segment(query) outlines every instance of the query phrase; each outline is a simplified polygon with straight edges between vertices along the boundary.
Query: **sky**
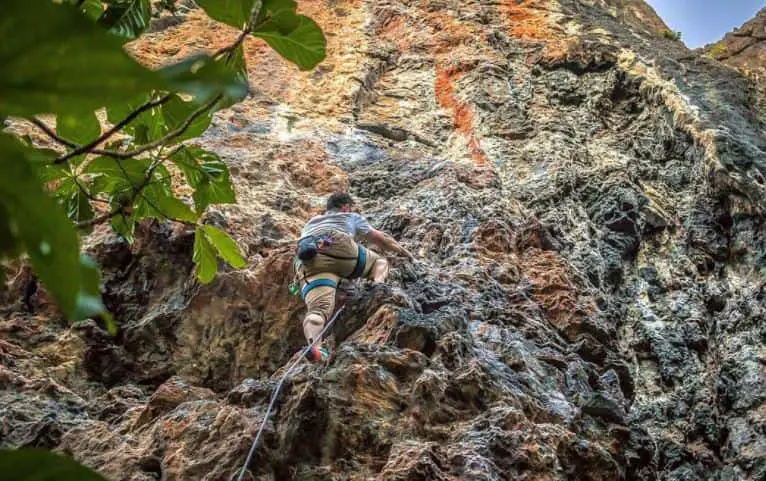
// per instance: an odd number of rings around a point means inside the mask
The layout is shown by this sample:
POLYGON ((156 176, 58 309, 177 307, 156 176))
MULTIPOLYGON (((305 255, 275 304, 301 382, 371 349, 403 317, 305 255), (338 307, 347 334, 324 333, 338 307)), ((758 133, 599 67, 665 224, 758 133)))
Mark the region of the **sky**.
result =
POLYGON ((672 30, 681 31, 683 40, 689 48, 695 48, 720 40, 724 35, 735 27, 739 27, 754 16, 758 11, 766 5, 766 0, 647 0, 672 30))

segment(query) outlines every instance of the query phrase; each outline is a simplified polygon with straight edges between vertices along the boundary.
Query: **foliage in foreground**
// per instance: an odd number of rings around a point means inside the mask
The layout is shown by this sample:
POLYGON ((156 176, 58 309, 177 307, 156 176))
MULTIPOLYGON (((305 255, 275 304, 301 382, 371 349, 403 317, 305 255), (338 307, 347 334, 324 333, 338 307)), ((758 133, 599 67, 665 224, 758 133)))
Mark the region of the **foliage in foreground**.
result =
MULTIPOLYGON (((0 122, 7 118, 28 120, 58 145, 56 150, 37 148, 29 138, 0 130, 0 165, 6 175, 0 177, 0 259, 26 256, 67 319, 77 320, 101 315, 112 331, 114 327, 100 297, 98 267, 80 252, 80 235, 90 232, 95 225, 107 223, 121 236, 132 242, 136 222, 149 218, 177 222, 196 227, 193 259, 200 282, 210 282, 216 275, 219 258, 237 268, 246 266, 237 244, 225 232, 199 222, 208 206, 237 202, 227 166, 215 153, 183 143, 203 134, 210 124, 214 112, 243 100, 249 91, 243 44, 248 35, 260 38, 303 71, 314 68, 325 56, 325 37, 312 19, 297 13, 295 0, 198 0, 199 6, 212 18, 241 30, 241 34, 229 45, 213 54, 196 56, 157 70, 147 69, 124 51, 124 43, 140 36, 148 27, 152 14, 150 0, 3 0, 0 33, 0 122), (189 201, 176 197, 172 172, 178 172, 193 193, 189 201), (103 128, 96 112, 107 118, 107 128, 103 128), (49 116, 55 116, 55 127, 50 127, 49 116)), ((172 9, 172 0, 162 5, 172 9)))
MULTIPOLYGON (((100 315, 112 333, 117 329, 101 299, 98 265, 80 252, 80 235, 89 232, 96 225, 108 222, 119 235, 132 242, 136 222, 150 218, 196 226, 193 259, 200 282, 210 282, 217 274, 219 258, 238 269, 247 264, 234 240, 221 230, 199 222, 209 205, 235 203, 236 197, 226 164, 214 153, 183 142, 202 135, 211 123, 212 114, 245 98, 249 87, 242 43, 250 35, 263 39, 279 54, 305 71, 313 68, 325 57, 325 38, 320 28, 309 18, 297 13, 295 0, 197 0, 210 17, 241 30, 235 42, 211 55, 197 56, 154 71, 143 66, 123 51, 124 42, 140 37, 151 21, 151 0, 3 0, 0 27, 0 123, 9 118, 30 121, 58 145, 57 150, 36 148, 31 139, 0 130, 0 236, 0 260, 26 256, 67 319, 77 320, 100 315), (188 202, 175 195, 170 170, 178 172, 193 192, 188 202), (96 112, 105 113, 109 128, 103 129, 96 112), (38 116, 55 115, 55 129, 38 116)), ((64 456, 35 448, 0 452, 0 473, 12 481, 105 481, 101 476, 64 456)), ((173 9, 174 0, 163 0, 160 8, 173 9)))
POLYGON ((81 465, 70 458, 43 449, 31 448, 26 448, 12 451, 8 450, 0 450, 0 473, 4 473, 2 479, 9 481, 106 481, 103 477, 88 468, 81 465))

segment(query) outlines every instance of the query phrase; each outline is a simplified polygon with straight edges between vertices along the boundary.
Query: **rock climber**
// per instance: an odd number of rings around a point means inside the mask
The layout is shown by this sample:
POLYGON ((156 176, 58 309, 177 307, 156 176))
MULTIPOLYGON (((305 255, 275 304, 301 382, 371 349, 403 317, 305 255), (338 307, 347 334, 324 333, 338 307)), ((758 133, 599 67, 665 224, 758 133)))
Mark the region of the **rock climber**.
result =
MULTIPOLYGON (((303 321, 304 334, 309 344, 315 340, 334 311, 336 289, 340 279, 368 278, 376 284, 385 282, 389 272, 389 262, 377 253, 357 243, 357 240, 364 240, 383 250, 401 254, 412 260, 413 256, 393 239, 382 232, 371 227, 367 220, 354 210, 354 201, 348 193, 339 192, 331 195, 327 200, 325 213, 311 218, 304 227, 298 245, 295 261, 295 272, 300 284, 300 293, 307 307, 307 313, 303 321)), ((317 343, 306 356, 313 362, 325 361, 330 352, 317 343)))

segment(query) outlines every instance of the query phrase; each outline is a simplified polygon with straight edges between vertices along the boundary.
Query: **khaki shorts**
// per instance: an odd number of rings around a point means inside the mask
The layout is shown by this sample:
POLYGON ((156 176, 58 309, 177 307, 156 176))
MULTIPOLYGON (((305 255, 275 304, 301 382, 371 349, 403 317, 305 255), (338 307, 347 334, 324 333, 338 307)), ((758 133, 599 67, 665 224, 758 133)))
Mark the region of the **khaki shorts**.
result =
POLYGON ((333 313, 335 301, 335 292, 339 281, 343 278, 362 277, 367 278, 371 275, 373 264, 382 257, 375 252, 357 244, 351 236, 343 232, 337 231, 328 232, 332 238, 332 245, 319 253, 315 258, 308 262, 296 261, 296 271, 301 282, 301 293, 307 306, 308 313, 320 314, 326 322, 333 313))

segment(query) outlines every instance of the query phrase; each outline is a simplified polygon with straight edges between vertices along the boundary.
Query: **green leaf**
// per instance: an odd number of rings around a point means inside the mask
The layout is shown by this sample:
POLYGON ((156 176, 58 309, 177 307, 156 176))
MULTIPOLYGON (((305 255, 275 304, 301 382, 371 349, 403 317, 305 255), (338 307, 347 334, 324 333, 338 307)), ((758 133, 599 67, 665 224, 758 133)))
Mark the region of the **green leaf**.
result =
POLYGON ((187 147, 182 148, 170 158, 183 172, 191 187, 195 189, 193 196, 197 212, 202 213, 209 204, 227 204, 236 202, 236 197, 231 182, 228 168, 217 154, 195 147, 187 147))
POLYGON ((77 7, 79 7, 80 11, 86 15, 90 20, 97 21, 104 11, 104 5, 102 0, 64 0, 64 3, 77 7))
POLYGON ((85 145, 101 136, 101 126, 94 112, 87 113, 58 115, 56 122, 56 131, 59 136, 77 144, 85 145))
POLYGON ((14 225, 9 213, 2 202, 0 200, 0 261, 5 257, 12 258, 21 254, 23 247, 18 237, 18 233, 13 229, 14 225))
POLYGON ((234 268, 243 268, 248 265, 235 241, 225 232, 210 225, 205 225, 200 227, 204 232, 210 242, 218 253, 218 255, 234 268))
POLYGON ((11 481, 107 481, 102 476, 68 457, 41 448, 24 448, 16 450, 0 450, 0 472, 4 473, 4 479, 11 481))
MULTIPOLYGON (((202 106, 196 102, 185 102, 179 96, 174 95, 169 101, 162 106, 162 113, 169 132, 174 131, 182 126, 192 114, 202 106)), ((179 142, 200 136, 206 131, 212 120, 210 112, 208 111, 197 117, 189 126, 183 134, 173 139, 171 143, 179 142)))
POLYGON ((140 106, 150 100, 151 94, 149 93, 142 93, 133 98, 120 103, 110 104, 106 110, 107 116, 107 120, 111 123, 115 125, 120 122, 140 106))
POLYGON ((186 204, 173 195, 169 171, 161 164, 154 168, 149 182, 144 184, 152 164, 151 159, 129 159, 121 161, 108 157, 99 157, 87 165, 83 172, 97 176, 90 193, 105 193, 111 197, 111 208, 115 208, 133 195, 134 188, 143 186, 142 192, 135 197, 133 212, 129 217, 121 214, 112 219, 112 227, 116 232, 132 242, 135 221, 144 218, 170 219, 196 223, 199 216, 186 204))
MULTIPOLYGON (((168 128, 166 124, 160 107, 154 107, 143 112, 122 128, 123 132, 133 137, 133 140, 136 144, 141 145, 157 140, 165 136, 168 132, 168 128)), ((111 123, 116 125, 123 120, 149 100, 149 95, 141 95, 127 102, 110 106, 107 110, 107 120, 111 123)))
POLYGON ((195 222, 198 217, 190 207, 174 196, 170 188, 169 181, 165 184, 158 182, 147 185, 143 190, 136 203, 136 209, 134 214, 136 219, 152 217, 162 220, 168 218, 172 220, 180 220, 190 222, 195 222))
POLYGON ((297 2, 293 0, 263 0, 261 7, 256 18, 255 24, 256 28, 282 10, 287 10, 293 12, 297 9, 297 2))
POLYGON ((223 97, 215 106, 215 110, 220 110, 231 106, 239 102, 245 98, 249 91, 249 80, 246 62, 244 55, 244 48, 240 44, 232 53, 230 58, 224 57, 224 62, 229 71, 234 72, 235 76, 234 81, 240 88, 225 90, 223 97))
POLYGON ((25 117, 45 113, 73 113, 96 110, 102 106, 129 101, 141 93, 154 89, 166 89, 166 83, 161 75, 141 66, 122 49, 120 39, 105 30, 68 5, 58 5, 48 0, 3 0, 0 18, 0 30, 3 40, 0 44, 0 113, 25 117))
POLYGON ((112 218, 111 225, 114 231, 125 239, 128 243, 132 244, 134 240, 134 233, 136 220, 134 215, 127 215, 119 214, 112 218))
POLYGON ((152 108, 141 113, 125 130, 134 136, 134 140, 137 144, 142 145, 161 139, 169 132, 160 108, 152 108))
POLYGON ((195 234, 194 251, 193 260, 196 266, 197 276, 202 283, 208 283, 213 280, 218 270, 218 264, 216 253, 225 261, 232 266, 236 268, 241 268, 246 267, 247 263, 235 241, 227 234, 219 229, 209 225, 199 226, 195 234))
MULTIPOLYGON (((66 203, 67 216, 74 222, 84 222, 94 218, 94 213, 89 198, 79 189, 70 195, 66 203)), ((85 230, 88 234, 93 228, 85 230)))
MULTIPOLYGON (((87 17, 96 22, 101 16, 103 14, 104 8, 103 2, 100 0, 85 0, 81 2, 80 9, 85 13, 87 17)), ((79 1, 80 0, 75 0, 75 3, 79 1)))
POLYGON ((195 236, 193 256, 193 261, 196 266, 196 271, 198 279, 204 284, 211 282, 215 278, 218 268, 217 260, 214 248, 209 241, 205 233, 202 229, 197 229, 195 236))
POLYGON ((56 197, 59 198, 60 204, 64 206, 68 217, 74 222, 79 222, 86 221, 93 218, 93 210, 88 197, 78 185, 74 177, 69 177, 60 183, 55 193, 56 197))
POLYGON ((250 13, 253 7, 254 0, 196 0, 196 3, 213 19, 227 24, 238 29, 242 29, 249 19, 250 13))
POLYGON ((119 0, 111 3, 98 20, 100 24, 106 27, 112 32, 124 38, 133 39, 138 37, 148 26, 151 19, 151 5, 149 0, 119 0))
POLYGON ((77 235, 71 223, 53 200, 42 191, 37 178, 27 160, 27 153, 22 146, 6 136, 0 136, 0 161, 3 165, 4 176, 0 176, 0 200, 4 205, 8 217, 9 229, 21 241, 28 252, 35 270, 65 312, 73 314, 78 290, 78 282, 70 282, 69 272, 74 271, 73 279, 77 279, 79 249, 77 235))
MULTIPOLYGON (((90 188, 91 195, 104 194, 110 199, 110 208, 114 209, 120 205, 126 205, 133 196, 134 189, 142 185, 145 181, 147 172, 151 165, 151 159, 134 159, 118 160, 108 157, 99 157, 92 161, 83 169, 83 173, 95 175, 90 188)), ((115 218, 112 222, 112 226, 117 233, 122 235, 130 242, 132 238, 134 220, 122 222, 115 218)), ((153 174, 155 178, 163 171, 169 176, 163 166, 162 170, 156 169, 153 174)))
POLYGON ((81 283, 79 252, 79 239, 71 222, 60 208, 42 189, 29 160, 36 153, 12 137, 0 134, 0 167, 4 174, 0 179, 0 202, 3 206, 6 228, 26 249, 35 272, 52 295, 67 318, 76 319, 78 298, 83 293, 90 295, 98 295, 87 290, 81 283))
POLYGON ((71 175, 69 166, 65 164, 53 164, 52 162, 59 155, 56 151, 49 149, 30 149, 27 156, 27 160, 34 169, 37 174, 40 181, 44 184, 65 178, 71 175))
POLYGON ((207 56, 196 56, 160 70, 161 74, 168 80, 176 91, 192 95, 198 103, 203 104, 220 94, 227 98, 241 100, 247 95, 249 87, 246 76, 242 78, 241 73, 236 70, 236 65, 229 65, 225 62, 225 58, 217 61, 207 56))
POLYGON ((104 194, 112 201, 123 199, 129 196, 132 191, 132 184, 125 179, 106 175, 101 175, 93 179, 90 186, 90 190, 93 195, 99 194, 104 194))
POLYGON ((151 165, 152 161, 147 158, 136 158, 120 160, 110 157, 103 156, 92 160, 88 164, 83 170, 83 173, 108 176, 121 182, 128 182, 128 186, 138 186, 143 182, 147 172, 151 165))
POLYGON ((252 34, 264 40, 284 58, 296 64, 302 70, 311 70, 326 57, 326 40, 321 29, 313 20, 306 16, 297 14, 292 11, 283 9, 279 11, 271 18, 258 25, 252 34))

